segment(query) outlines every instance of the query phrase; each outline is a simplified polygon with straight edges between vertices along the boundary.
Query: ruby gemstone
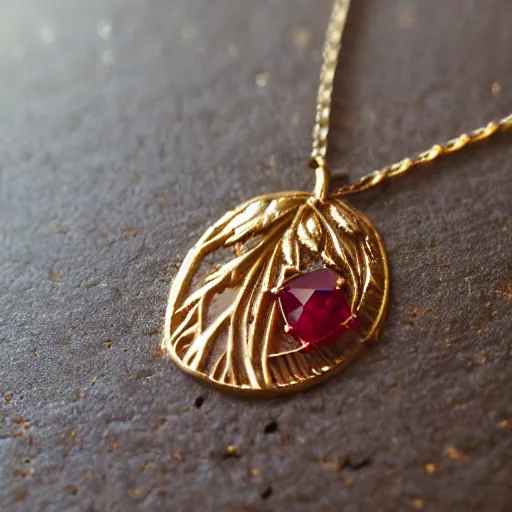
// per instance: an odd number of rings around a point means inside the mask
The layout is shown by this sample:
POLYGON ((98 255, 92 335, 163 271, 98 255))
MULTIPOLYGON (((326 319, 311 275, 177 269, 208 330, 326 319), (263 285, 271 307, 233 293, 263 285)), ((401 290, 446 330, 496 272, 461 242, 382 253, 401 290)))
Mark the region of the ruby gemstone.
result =
POLYGON ((287 326, 287 332, 291 334, 308 349, 315 345, 335 343, 345 331, 357 329, 357 320, 353 314, 349 303, 340 285, 341 278, 338 274, 328 268, 324 268, 301 275, 292 280, 280 291, 278 295, 287 326))

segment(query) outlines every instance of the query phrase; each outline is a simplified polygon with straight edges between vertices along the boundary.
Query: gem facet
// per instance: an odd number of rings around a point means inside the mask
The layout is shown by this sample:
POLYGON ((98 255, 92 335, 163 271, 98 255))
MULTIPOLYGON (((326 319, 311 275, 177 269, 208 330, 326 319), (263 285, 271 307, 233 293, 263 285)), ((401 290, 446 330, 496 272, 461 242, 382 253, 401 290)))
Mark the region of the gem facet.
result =
POLYGON ((315 345, 335 343, 345 331, 357 329, 357 320, 353 314, 349 303, 341 287, 342 279, 338 274, 328 268, 324 268, 301 275, 289 282, 287 286, 280 291, 278 295, 286 322, 285 330, 301 342, 307 349, 315 345))

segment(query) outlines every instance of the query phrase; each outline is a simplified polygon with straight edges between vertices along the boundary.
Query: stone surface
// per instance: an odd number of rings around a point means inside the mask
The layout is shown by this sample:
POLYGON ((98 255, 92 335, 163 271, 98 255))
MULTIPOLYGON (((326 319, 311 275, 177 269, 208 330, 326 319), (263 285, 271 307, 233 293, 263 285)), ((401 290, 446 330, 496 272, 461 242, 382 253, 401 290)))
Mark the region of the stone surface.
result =
MULTIPOLYGON (((233 0, 88 0, 0 1, 0 447, 0 510, 60 512, 231 510, 360 511, 506 512, 512 509, 512 386, 510 331, 512 310, 512 135, 503 135, 354 199, 385 238, 391 266, 391 310, 382 341, 338 377, 308 392, 277 401, 241 401, 204 388, 180 372, 159 350, 166 299, 178 263, 210 221, 250 196, 276 190, 312 188, 313 177, 307 166, 321 48, 331 2, 319 0, 267 0, 256 2, 233 0)), ((350 17, 335 86, 330 163, 356 177, 508 112, 512 104, 512 10, 507 0, 455 0, 355 0, 350 17)))

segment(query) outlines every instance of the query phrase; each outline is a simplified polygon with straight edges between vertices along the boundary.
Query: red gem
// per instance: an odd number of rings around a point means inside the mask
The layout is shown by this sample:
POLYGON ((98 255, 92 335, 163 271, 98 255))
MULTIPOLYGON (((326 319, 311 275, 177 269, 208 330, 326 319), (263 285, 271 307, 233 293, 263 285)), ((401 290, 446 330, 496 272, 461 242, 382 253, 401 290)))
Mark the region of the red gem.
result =
POLYGON ((345 331, 357 328, 357 320, 351 311, 350 305, 342 289, 338 287, 340 276, 328 268, 324 268, 304 274, 289 282, 287 286, 279 292, 279 298, 284 316, 287 323, 287 330, 307 348, 311 345, 327 344, 336 342, 345 331))

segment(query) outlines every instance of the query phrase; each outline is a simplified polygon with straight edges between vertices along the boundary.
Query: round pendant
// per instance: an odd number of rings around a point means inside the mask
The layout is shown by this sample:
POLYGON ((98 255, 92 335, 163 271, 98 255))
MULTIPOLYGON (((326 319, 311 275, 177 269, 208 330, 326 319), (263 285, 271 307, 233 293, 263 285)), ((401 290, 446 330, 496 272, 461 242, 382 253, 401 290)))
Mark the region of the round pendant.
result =
POLYGON ((181 369, 202 381, 226 391, 257 395, 272 395, 306 388, 341 370, 363 349, 368 341, 377 339, 384 323, 388 304, 389 277, 386 253, 379 235, 366 217, 340 199, 321 199, 304 192, 286 192, 255 198, 230 211, 208 229, 186 256, 172 285, 167 309, 163 346, 181 369))

